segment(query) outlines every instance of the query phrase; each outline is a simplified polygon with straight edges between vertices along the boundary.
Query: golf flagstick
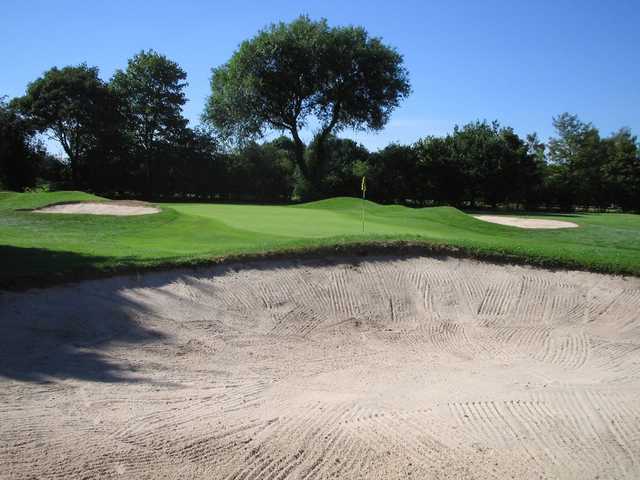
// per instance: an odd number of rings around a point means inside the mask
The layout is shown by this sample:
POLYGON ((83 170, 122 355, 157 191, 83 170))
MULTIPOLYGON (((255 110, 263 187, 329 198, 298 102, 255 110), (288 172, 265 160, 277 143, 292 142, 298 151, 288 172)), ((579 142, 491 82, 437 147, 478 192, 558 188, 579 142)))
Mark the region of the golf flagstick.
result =
POLYGON ((364 234, 365 230, 365 205, 366 183, 366 177, 364 176, 363 175, 361 184, 362 198, 362 231, 364 234))

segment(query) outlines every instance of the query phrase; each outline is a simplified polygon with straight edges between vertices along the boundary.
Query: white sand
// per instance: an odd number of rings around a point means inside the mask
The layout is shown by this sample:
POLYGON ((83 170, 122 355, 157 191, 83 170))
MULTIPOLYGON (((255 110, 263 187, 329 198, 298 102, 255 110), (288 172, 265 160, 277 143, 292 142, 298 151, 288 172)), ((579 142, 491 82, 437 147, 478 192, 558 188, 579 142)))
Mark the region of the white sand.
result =
POLYGON ((51 213, 74 214, 108 215, 123 216, 143 215, 157 213, 161 211, 157 208, 142 203, 132 202, 79 202, 73 203, 57 204, 33 210, 36 213, 51 213))
POLYGON ((0 478, 228 479, 303 478, 443 479, 640 478, 640 280, 577 272, 556 272, 459 260, 373 258, 359 264, 324 262, 270 262, 92 281, 72 286, 0 295, 0 478))
POLYGON ((535 219, 496 215, 475 215, 474 218, 488 222, 504 225, 528 229, 548 229, 571 228, 575 228, 579 226, 578 224, 572 222, 564 221, 541 219, 535 219))

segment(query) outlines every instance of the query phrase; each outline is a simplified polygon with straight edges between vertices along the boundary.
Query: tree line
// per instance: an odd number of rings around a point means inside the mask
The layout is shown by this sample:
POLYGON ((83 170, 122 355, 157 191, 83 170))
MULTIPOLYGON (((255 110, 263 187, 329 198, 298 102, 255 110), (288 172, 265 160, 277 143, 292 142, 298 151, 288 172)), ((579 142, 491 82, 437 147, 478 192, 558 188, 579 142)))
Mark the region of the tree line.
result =
POLYGON ((330 27, 327 22, 301 17, 292 22, 271 25, 240 45, 227 63, 212 70, 211 94, 204 108, 201 125, 191 128, 183 114, 187 74, 176 62, 153 50, 141 51, 107 81, 100 78, 98 68, 84 64, 51 69, 28 85, 24 96, 12 99, 0 98, 0 186, 18 191, 48 183, 52 188, 82 189, 114 197, 240 201, 285 202, 359 193, 360 176, 368 176, 368 197, 379 202, 419 205, 449 204, 468 207, 505 205, 521 208, 617 208, 627 211, 640 211, 640 152, 636 137, 626 128, 603 138, 595 126, 565 112, 552 120, 557 134, 545 144, 534 133, 522 138, 511 128, 495 122, 478 121, 457 127, 445 136, 427 136, 410 145, 392 144, 374 153, 352 140, 337 137, 343 129, 376 131, 384 128, 393 110, 412 91, 401 54, 360 27, 330 27), (66 155, 62 160, 47 153, 41 135, 55 139, 66 155), (301 132, 314 126, 315 134, 307 145, 301 138, 301 132), (274 140, 263 141, 268 132, 281 132, 274 140))

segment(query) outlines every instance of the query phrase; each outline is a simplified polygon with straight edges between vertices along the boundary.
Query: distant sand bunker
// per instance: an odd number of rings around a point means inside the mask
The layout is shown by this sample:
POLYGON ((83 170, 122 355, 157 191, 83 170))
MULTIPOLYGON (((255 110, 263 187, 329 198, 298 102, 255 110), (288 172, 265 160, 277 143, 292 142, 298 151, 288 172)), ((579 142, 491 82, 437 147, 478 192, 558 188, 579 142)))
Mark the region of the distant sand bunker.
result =
POLYGON ((50 213, 73 214, 107 215, 122 216, 130 216, 152 214, 160 212, 158 208, 149 205, 143 202, 123 201, 125 202, 112 201, 114 202, 85 202, 69 203, 53 205, 33 210, 36 213, 50 213))
POLYGON ((377 257, 366 260, 261 262, 97 280, 70 286, 0 295, 0 478, 218 479, 595 479, 640 479, 640 279, 489 264, 469 260, 377 257))
POLYGON ((579 226, 578 224, 572 222, 564 221, 541 219, 533 219, 517 217, 492 215, 475 215, 474 218, 488 222, 527 229, 550 229, 571 228, 575 228, 579 226))

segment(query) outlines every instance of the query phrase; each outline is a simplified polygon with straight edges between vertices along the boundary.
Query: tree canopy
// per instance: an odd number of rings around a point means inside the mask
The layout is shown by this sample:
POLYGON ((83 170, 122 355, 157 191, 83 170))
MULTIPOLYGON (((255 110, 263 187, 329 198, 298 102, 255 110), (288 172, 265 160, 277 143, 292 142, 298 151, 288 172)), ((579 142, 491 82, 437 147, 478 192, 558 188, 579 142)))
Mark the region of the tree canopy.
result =
POLYGON ((302 177, 317 187, 326 157, 323 144, 330 135, 346 128, 376 130, 383 128, 391 113, 410 92, 410 85, 402 56, 394 49, 384 44, 380 38, 372 37, 361 27, 330 27, 325 20, 313 21, 304 15, 292 22, 273 24, 242 44, 227 63, 213 70, 210 95, 203 116, 223 136, 240 140, 259 137, 269 128, 289 133, 294 141, 296 163, 302 177), (314 158, 305 158, 305 146, 300 137, 301 128, 317 126, 314 158))
POLYGON ((47 132, 58 141, 70 160, 74 180, 79 181, 80 161, 96 143, 105 131, 118 127, 117 99, 112 95, 107 86, 100 78, 97 67, 90 67, 84 63, 77 66, 68 66, 60 69, 53 67, 42 76, 28 85, 25 96, 16 99, 11 103, 28 117, 36 129, 47 132))
POLYGON ((187 121, 182 112, 182 108, 186 102, 185 88, 187 74, 177 63, 152 50, 140 52, 130 59, 126 69, 116 71, 110 83, 111 90, 121 99, 122 113, 126 121, 126 130, 135 150, 133 154, 141 158, 147 180, 147 195, 152 196, 153 184, 154 159, 158 152, 186 140, 187 121))
POLYGON ((26 187, 31 187, 35 184, 37 163, 40 159, 42 147, 33 141, 34 131, 30 122, 8 105, 4 97, 0 97, 0 189, 7 188, 14 190, 22 190, 26 187))
POLYGON ((130 59, 125 70, 117 70, 110 83, 111 88, 123 100, 122 104, 129 127, 139 145, 148 150, 152 149, 155 143, 170 140, 182 134, 182 129, 188 124, 182 113, 182 108, 186 102, 184 90, 187 85, 186 80, 187 74, 177 63, 152 50, 140 52, 130 59))

